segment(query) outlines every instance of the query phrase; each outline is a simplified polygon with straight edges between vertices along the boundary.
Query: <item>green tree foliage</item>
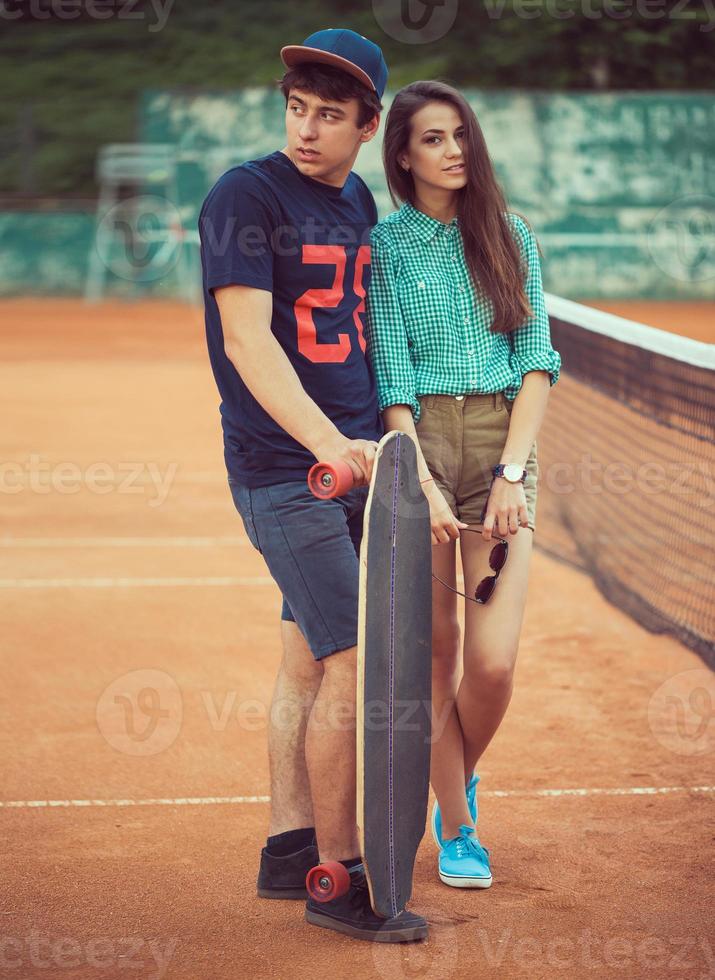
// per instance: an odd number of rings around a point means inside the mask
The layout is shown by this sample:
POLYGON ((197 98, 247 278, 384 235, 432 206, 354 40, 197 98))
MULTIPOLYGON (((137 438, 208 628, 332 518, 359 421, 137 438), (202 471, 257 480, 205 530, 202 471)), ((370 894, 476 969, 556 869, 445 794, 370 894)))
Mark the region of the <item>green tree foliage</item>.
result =
POLYGON ((348 26, 381 43, 388 62, 392 89, 419 77, 441 77, 463 87, 561 90, 712 89, 712 54, 715 29, 701 0, 689 0, 687 6, 667 0, 449 0, 459 5, 455 23, 443 38, 428 44, 406 44, 387 36, 377 24, 370 2, 256 0, 146 0, 7 0, 0 21, 0 82, 5 96, 0 107, 0 189, 6 202, 44 197, 93 197, 96 191, 93 174, 96 151, 104 143, 136 140, 136 108, 143 89, 229 90, 248 85, 269 85, 282 74, 277 52, 283 44, 300 42, 308 33, 325 26, 348 26), (94 3, 102 10, 112 15, 99 19, 94 3))

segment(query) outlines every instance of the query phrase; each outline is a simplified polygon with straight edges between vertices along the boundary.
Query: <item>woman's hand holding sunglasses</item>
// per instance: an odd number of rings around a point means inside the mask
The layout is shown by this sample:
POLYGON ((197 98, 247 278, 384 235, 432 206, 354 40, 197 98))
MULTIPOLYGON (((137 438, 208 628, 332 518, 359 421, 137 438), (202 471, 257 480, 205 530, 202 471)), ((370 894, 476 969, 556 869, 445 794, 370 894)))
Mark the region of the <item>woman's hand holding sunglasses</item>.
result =
POLYGON ((528 527, 528 515, 526 498, 523 483, 511 483, 500 477, 493 480, 483 518, 483 528, 482 533, 485 540, 491 540, 493 531, 503 536, 509 533, 516 534, 520 527, 528 527))

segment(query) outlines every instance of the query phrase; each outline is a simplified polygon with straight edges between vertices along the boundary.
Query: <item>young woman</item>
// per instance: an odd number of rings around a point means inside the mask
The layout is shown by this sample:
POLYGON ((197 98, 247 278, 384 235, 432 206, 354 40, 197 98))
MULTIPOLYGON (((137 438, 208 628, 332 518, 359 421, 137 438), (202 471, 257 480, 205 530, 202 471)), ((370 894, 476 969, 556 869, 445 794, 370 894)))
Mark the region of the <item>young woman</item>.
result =
POLYGON ((432 830, 439 848, 439 876, 446 885, 488 888, 492 880, 488 853, 477 837, 476 764, 498 728, 509 702, 526 594, 534 528, 537 478, 536 438, 544 415, 550 388, 558 379, 561 358, 551 345, 536 240, 525 219, 507 210, 477 119, 461 93, 441 82, 423 81, 408 85, 396 95, 387 119, 383 151, 387 181, 393 202, 401 207, 378 224, 372 232, 372 280, 368 298, 368 352, 373 365, 385 428, 409 432, 417 441, 420 479, 430 504, 433 550, 433 736, 431 780, 437 800, 432 815, 432 830), (463 646, 457 615, 456 544, 459 539, 464 576, 465 626, 463 646))

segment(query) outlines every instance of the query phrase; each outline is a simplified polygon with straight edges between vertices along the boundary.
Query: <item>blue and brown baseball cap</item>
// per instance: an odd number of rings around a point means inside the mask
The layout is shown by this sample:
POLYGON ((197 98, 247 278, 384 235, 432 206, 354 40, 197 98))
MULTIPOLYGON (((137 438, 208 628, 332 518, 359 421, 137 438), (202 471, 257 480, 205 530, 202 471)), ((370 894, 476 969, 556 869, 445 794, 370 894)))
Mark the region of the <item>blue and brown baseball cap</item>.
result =
POLYGON ((381 99, 386 85, 388 70, 380 47, 360 34, 348 29, 325 29, 314 33, 305 39, 302 45, 292 45, 283 47, 280 53, 282 61, 290 69, 302 63, 316 63, 332 65, 357 78, 381 99))

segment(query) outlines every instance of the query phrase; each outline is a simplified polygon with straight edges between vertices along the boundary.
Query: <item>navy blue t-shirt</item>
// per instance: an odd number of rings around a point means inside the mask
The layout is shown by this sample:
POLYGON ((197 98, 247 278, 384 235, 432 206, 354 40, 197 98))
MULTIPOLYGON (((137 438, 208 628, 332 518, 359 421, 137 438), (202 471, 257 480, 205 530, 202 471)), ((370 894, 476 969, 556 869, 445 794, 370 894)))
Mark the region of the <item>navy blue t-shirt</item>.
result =
POLYGON ((352 171, 341 189, 304 176, 283 152, 279 151, 233 168, 221 177, 205 199, 199 219, 207 341, 211 364, 220 394, 225 458, 229 476, 251 488, 305 479, 316 458, 271 418, 249 391, 225 353, 221 320, 213 289, 226 285, 247 285, 272 292, 273 297, 272 332, 287 355, 307 393, 348 439, 380 440, 383 430, 378 408, 374 376, 365 355, 364 326, 364 298, 370 282, 370 230, 378 220, 374 199, 364 181, 352 171))

